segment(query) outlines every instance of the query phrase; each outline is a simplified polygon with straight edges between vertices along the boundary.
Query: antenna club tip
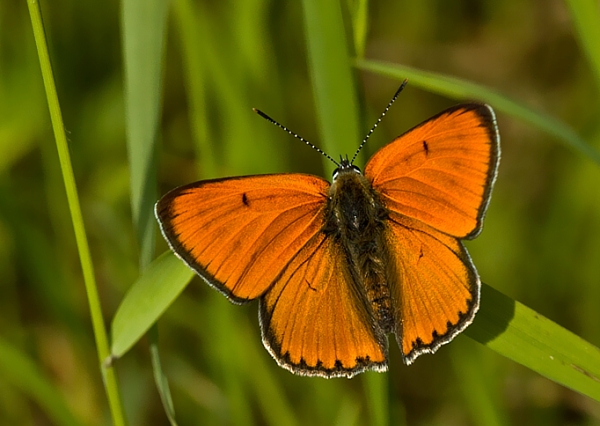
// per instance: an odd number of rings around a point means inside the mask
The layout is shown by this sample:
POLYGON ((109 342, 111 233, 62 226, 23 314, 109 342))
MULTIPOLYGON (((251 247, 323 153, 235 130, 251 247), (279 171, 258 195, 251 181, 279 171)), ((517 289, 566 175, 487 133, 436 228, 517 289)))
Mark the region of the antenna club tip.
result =
POLYGON ((268 120, 269 121, 273 121, 270 117, 260 110, 256 108, 252 108, 253 111, 262 117, 268 120))

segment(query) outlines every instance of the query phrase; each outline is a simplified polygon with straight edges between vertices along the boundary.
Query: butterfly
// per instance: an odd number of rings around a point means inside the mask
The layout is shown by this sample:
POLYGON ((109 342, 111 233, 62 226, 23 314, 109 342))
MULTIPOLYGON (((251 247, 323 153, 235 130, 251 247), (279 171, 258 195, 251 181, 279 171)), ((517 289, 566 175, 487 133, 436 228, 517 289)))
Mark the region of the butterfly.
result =
MULTIPOLYGON (((405 364, 410 364, 423 353, 433 353, 471 324, 479 306, 481 281, 474 265, 461 240, 475 238, 480 232, 498 167, 500 155, 499 135, 493 110, 488 105, 473 103, 454 106, 419 124, 376 152, 367 163, 363 173, 353 163, 357 154, 407 82, 403 83, 350 161, 346 157, 337 162, 315 147, 337 165, 331 184, 320 177, 298 173, 245 176, 200 181, 171 190, 158 201, 154 210, 163 234, 174 253, 208 283, 237 305, 259 299, 259 318, 263 344, 279 365, 301 376, 350 377, 366 370, 386 371, 388 362, 388 334, 394 333, 405 364)), ((260 111, 256 112, 306 143, 312 145, 260 111)))

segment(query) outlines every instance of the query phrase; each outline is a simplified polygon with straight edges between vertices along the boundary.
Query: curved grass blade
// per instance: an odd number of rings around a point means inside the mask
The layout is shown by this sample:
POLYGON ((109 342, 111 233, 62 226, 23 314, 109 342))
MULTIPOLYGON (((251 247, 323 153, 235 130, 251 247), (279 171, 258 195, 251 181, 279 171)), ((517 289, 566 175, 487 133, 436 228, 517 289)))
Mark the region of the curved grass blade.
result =
POLYGON ((527 122, 555 137, 569 147, 578 151, 600 166, 600 152, 588 144, 581 138, 568 126, 555 118, 525 106, 481 85, 453 77, 421 70, 406 66, 378 61, 357 59, 356 66, 361 69, 392 77, 401 80, 407 77, 411 84, 433 92, 445 95, 458 100, 471 99, 478 99, 491 105, 498 110, 527 122))
POLYGON ((193 271, 185 266, 171 251, 167 251, 152 262, 142 275, 131 287, 118 308, 111 325, 112 344, 111 349, 111 359, 119 358, 133 346, 162 314, 183 290, 193 276, 193 271))
POLYGON ((487 285, 482 284, 481 307, 473 323, 465 330, 465 334, 500 354, 519 363, 556 382, 594 399, 600 402, 600 349, 522 304, 512 299, 487 285))
POLYGON ((167 418, 172 426, 177 426, 175 415, 175 411, 173 402, 167 377, 162 368, 160 353, 158 349, 158 330, 156 326, 150 328, 148 335, 151 343, 150 345, 151 357, 153 369, 153 373, 157 389, 159 393, 167 418))

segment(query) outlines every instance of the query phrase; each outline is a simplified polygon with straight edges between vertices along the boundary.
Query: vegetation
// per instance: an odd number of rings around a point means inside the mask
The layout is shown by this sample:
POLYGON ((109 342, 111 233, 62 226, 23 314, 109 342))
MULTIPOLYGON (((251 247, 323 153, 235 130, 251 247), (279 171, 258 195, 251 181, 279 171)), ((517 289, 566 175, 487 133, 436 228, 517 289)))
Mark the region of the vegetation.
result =
POLYGON ((257 0, 226 2, 179 0, 82 2, 62 0, 51 2, 0 2, 0 373, 0 424, 181 424, 383 424, 588 425, 600 423, 600 267, 600 121, 600 8, 595 1, 505 2, 369 2, 365 0, 281 2, 257 0), (316 153, 251 112, 257 107, 334 156, 353 152, 404 77, 410 82, 369 142, 359 162, 395 136, 449 106, 468 99, 487 102, 496 110, 502 141, 500 171, 482 235, 467 245, 484 282, 482 308, 471 328, 433 356, 424 356, 408 367, 402 365, 398 349, 391 344, 390 373, 365 373, 351 380, 297 377, 278 367, 261 344, 255 303, 237 307, 194 277, 170 254, 153 219, 152 204, 169 188, 203 178, 288 171, 330 175, 331 167, 316 153))

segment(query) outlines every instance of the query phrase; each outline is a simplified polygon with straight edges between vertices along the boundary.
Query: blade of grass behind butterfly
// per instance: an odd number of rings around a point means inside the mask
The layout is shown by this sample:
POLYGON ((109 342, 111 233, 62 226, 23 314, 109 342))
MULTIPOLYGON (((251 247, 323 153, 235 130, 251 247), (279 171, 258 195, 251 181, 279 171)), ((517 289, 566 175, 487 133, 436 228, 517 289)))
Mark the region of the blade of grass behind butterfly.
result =
POLYGON ((600 89, 600 7, 597 1, 593 0, 567 0, 566 3, 569 8, 576 34, 579 40, 579 43, 584 53, 587 57, 593 72, 596 79, 597 89, 600 89))
MULTIPOLYGON (((153 207, 157 197, 156 164, 156 141, 158 137, 161 106, 163 49, 165 45, 168 4, 166 0, 145 1, 141 0, 123 0, 122 7, 123 48, 125 72, 125 91, 127 143, 129 158, 132 215, 140 250, 139 264, 141 271, 145 269, 151 261, 154 251, 156 229, 153 213, 153 207)), ((155 381, 166 414, 171 424, 176 425, 174 411, 167 380, 162 370, 159 357, 157 331, 149 334, 155 381)))
POLYGON ((368 31, 368 8, 369 4, 368 0, 349 0, 347 1, 352 21, 352 31, 353 35, 354 51, 357 58, 363 58, 365 50, 368 31))
MULTIPOLYGON (((361 140, 361 133, 359 128, 360 116, 354 76, 349 55, 349 44, 346 38, 346 32, 340 3, 335 1, 303 0, 304 23, 308 57, 308 63, 321 140, 322 148, 335 159, 342 154, 353 155, 361 140)), ((324 159, 325 169, 332 173, 334 166, 324 159)))
POLYGON ((523 120, 548 133, 569 147, 579 152, 600 166, 600 152, 581 138, 567 125, 553 117, 525 106, 499 93, 480 85, 453 77, 421 70, 406 66, 378 61, 358 59, 355 64, 361 69, 392 77, 401 80, 405 78, 409 79, 410 84, 457 100, 476 99, 489 103, 494 109, 523 120))
MULTIPOLYGON (((79 199, 64 126, 50 59, 47 46, 41 12, 38 1, 29 0, 28 7, 35 41, 47 100, 64 183, 79 254, 92 322, 97 352, 100 362, 109 355, 108 338, 104 324, 101 306, 97 287, 79 199)), ((113 423, 118 426, 125 424, 116 375, 113 370, 109 371, 101 367, 105 390, 108 400, 113 423)))
POLYGON ((252 388, 256 401, 260 406, 266 423, 273 426, 294 425, 299 424, 296 420, 297 416, 287 398, 282 384, 277 380, 273 370, 276 366, 274 361, 267 354, 257 335, 253 332, 247 317, 236 324, 239 339, 234 342, 237 347, 237 354, 245 353, 245 357, 241 361, 247 374, 247 386, 252 388))
MULTIPOLYGON (((223 76, 217 64, 222 64, 223 46, 216 45, 218 38, 208 23, 218 21, 215 25, 221 28, 227 24, 219 20, 217 16, 211 16, 216 10, 209 10, 199 3, 195 4, 185 1, 176 1, 175 12, 176 27, 181 27, 180 37, 183 48, 182 53, 186 75, 190 76, 197 71, 205 80, 189 86, 190 105, 198 106, 204 104, 209 87, 216 91, 215 97, 221 101, 233 98, 233 93, 223 93, 223 88, 234 91, 233 86, 234 82, 223 76), (213 78, 222 83, 213 85, 213 78), (193 31, 189 26, 193 25, 193 31)), ((218 295, 208 289, 206 297, 213 302, 205 305, 209 313, 203 312, 204 318, 210 318, 210 322, 205 320, 206 328, 210 330, 209 337, 203 335, 199 330, 195 330, 203 348, 213 356, 207 356, 209 367, 206 375, 216 378, 225 393, 228 404, 227 412, 233 424, 251 424, 252 414, 248 402, 249 398, 236 376, 238 372, 237 365, 232 357, 236 352, 228 340, 234 338, 235 330, 231 316, 235 315, 218 295)), ((209 154, 215 151, 217 141, 196 141, 196 156, 200 166, 201 177, 207 177, 206 173, 215 173, 215 177, 220 177, 214 155, 211 166, 209 154), (202 167, 205 163, 209 163, 207 170, 202 167)), ((235 120, 242 112, 234 107, 234 111, 227 111, 226 115, 235 120)), ((206 121, 204 128, 207 135, 210 130, 206 121)), ((213 134, 220 135, 218 126, 213 134)), ((206 120, 206 117, 197 117, 201 120, 206 120)), ((224 51, 231 52, 230 48, 224 51)))
MULTIPOLYGON (((309 67, 323 149, 335 158, 339 154, 353 155, 361 139, 359 125, 360 117, 354 76, 349 55, 349 47, 340 3, 336 1, 302 0, 303 8, 309 67)), ((367 402, 373 424, 384 425, 390 408, 380 400, 376 403, 371 397, 367 402)), ((363 384, 370 393, 377 389, 379 394, 387 393, 386 381, 383 375, 363 375, 363 384)), ((340 395, 331 394, 325 399, 319 394, 319 404, 332 407, 336 406, 333 399, 340 395)), ((329 161, 325 161, 325 169, 331 172, 334 167, 329 161)))
POLYGON ((217 165, 215 149, 210 137, 210 131, 207 114, 208 110, 206 98, 207 86, 206 81, 207 75, 205 62, 207 54, 203 41, 202 34, 205 30, 199 22, 198 12, 195 4, 190 0, 177 0, 172 2, 174 17, 174 27, 178 30, 185 82, 186 90, 189 100, 189 118, 196 151, 196 161, 198 165, 199 176, 206 179, 219 177, 217 173, 217 165))

